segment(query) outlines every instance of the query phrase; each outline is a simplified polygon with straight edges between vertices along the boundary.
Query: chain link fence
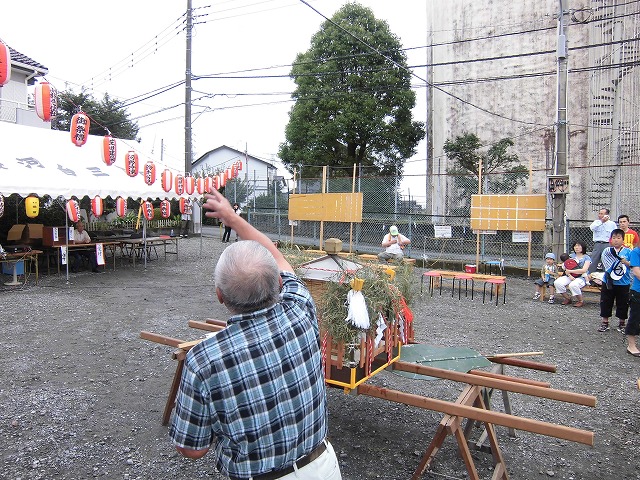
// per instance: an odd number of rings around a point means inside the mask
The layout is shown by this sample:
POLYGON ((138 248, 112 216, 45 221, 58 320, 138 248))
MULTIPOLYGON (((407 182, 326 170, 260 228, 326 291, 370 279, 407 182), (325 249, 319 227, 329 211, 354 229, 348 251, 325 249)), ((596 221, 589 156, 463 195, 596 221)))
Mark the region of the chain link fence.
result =
MULTIPOLYGON (((470 211, 471 195, 478 193, 477 177, 469 175, 449 175, 432 179, 433 205, 427 206, 424 200, 409 196, 400 192, 397 177, 358 177, 354 180, 346 177, 328 178, 325 182, 326 193, 363 192, 363 218, 360 224, 306 221, 290 222, 288 216, 288 193, 283 185, 263 180, 262 189, 271 193, 253 198, 250 188, 245 198, 239 200, 250 222, 261 231, 282 242, 319 248, 321 232, 323 239, 338 238, 342 240, 344 250, 348 250, 351 242, 352 251, 360 253, 376 253, 382 250, 380 244, 390 225, 396 224, 400 232, 412 240, 404 255, 423 260, 427 267, 443 262, 475 263, 477 251, 481 262, 503 260, 506 266, 526 268, 530 251, 532 268, 537 269, 545 254, 551 250, 552 221, 548 209, 545 232, 531 232, 531 245, 514 238, 512 231, 503 231, 477 236, 470 227, 470 211), (451 238, 441 238, 436 235, 436 226, 450 226, 451 238)), ((539 189, 528 189, 528 173, 512 176, 502 173, 486 175, 483 181, 483 192, 494 194, 519 193, 545 193, 539 189)), ((589 251, 593 248, 592 235, 588 225, 595 219, 567 219, 565 225, 567 249, 576 241, 584 241, 589 251)), ((322 193, 322 178, 305 178, 296 180, 295 193, 322 193)), ((230 201, 238 201, 237 187, 235 200, 232 187, 225 192, 230 201)))

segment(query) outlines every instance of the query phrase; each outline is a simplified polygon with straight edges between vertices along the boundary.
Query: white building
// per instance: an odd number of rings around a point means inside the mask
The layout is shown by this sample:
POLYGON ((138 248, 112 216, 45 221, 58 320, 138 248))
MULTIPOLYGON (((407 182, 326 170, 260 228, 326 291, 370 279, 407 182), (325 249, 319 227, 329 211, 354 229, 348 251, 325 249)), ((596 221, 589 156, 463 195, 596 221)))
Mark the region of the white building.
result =
POLYGON ((252 186, 252 189, 256 196, 267 193, 277 173, 277 167, 269 162, 224 145, 222 145, 204 154, 192 164, 192 173, 196 174, 200 173, 204 175, 221 173, 237 162, 242 162, 242 170, 240 170, 238 178, 252 186))
POLYGON ((0 88, 0 121, 4 121, 24 125, 34 126, 42 128, 50 128, 50 123, 40 120, 35 111, 33 103, 29 98, 29 86, 34 85, 36 78, 47 74, 49 69, 29 57, 13 49, 9 46, 11 57, 11 72, 10 81, 0 88))

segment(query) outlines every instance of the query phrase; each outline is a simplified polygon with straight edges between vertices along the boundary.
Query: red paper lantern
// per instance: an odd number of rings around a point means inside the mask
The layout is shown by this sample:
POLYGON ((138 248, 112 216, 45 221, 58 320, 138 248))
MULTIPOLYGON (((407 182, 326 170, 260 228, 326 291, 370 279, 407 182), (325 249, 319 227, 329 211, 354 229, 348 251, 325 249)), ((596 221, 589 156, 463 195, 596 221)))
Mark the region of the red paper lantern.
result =
POLYGON ((226 171, 225 173, 220 173, 219 176, 220 177, 219 182, 219 188, 221 188, 225 187, 227 179, 226 171))
POLYGON ((129 177, 135 177, 138 175, 139 167, 139 160, 138 156, 136 152, 131 150, 126 153, 125 158, 125 171, 129 177))
POLYGON ((119 217, 123 217, 126 215, 127 205, 126 201, 123 197, 118 197, 116 200, 116 212, 119 217))
POLYGON ((184 193, 184 179, 183 175, 179 174, 177 174, 175 178, 175 190, 176 194, 181 195, 184 193))
POLYGON ((168 192, 172 190, 173 186, 173 176, 172 172, 168 169, 166 169, 162 172, 161 177, 161 179, 162 187, 165 192, 168 192))
POLYGON ((204 193, 211 193, 213 186, 213 178, 208 176, 203 179, 204 181, 204 193))
POLYGON ((72 118, 70 131, 71 135, 71 140, 75 145, 79 147, 85 144, 88 138, 90 127, 90 120, 88 116, 82 112, 77 112, 72 118))
POLYGON ((195 181, 196 187, 196 191, 197 191, 199 195, 202 195, 204 192, 205 194, 205 186, 204 179, 202 178, 197 178, 195 181))
POLYGON ((237 167, 238 171, 241 171, 242 169, 242 161, 239 161, 237 162, 238 168, 237 167))
POLYGON ((79 209, 80 211, 79 205, 77 201, 73 199, 72 199, 68 201, 67 200, 66 207, 67 214, 68 216, 70 221, 76 223, 79 219, 79 209))
POLYGON ((184 184, 185 192, 189 195, 193 195, 193 194, 195 190, 195 179, 192 175, 187 175, 184 179, 184 184))
POLYGON ((149 161, 145 163, 144 168, 144 180, 147 185, 152 185, 155 183, 156 175, 156 168, 153 162, 149 161))
POLYGON ((11 55, 9 47, 5 44, 0 41, 0 87, 8 83, 10 79, 11 75, 11 55))
POLYGON ((48 122, 57 115, 57 92, 55 88, 47 82, 39 83, 35 88, 35 109, 38 116, 40 118, 44 121, 48 122))
POLYGON ((103 206, 103 201, 101 197, 100 196, 96 196, 91 200, 91 204, 92 212, 95 217, 101 217, 104 211, 103 206))
POLYGON ((109 135, 105 135, 103 138, 102 153, 102 157, 105 164, 109 166, 113 165, 116 161, 117 150, 116 141, 114 138, 109 135))
POLYGON ((189 200, 184 198, 180 198, 179 203, 180 214, 185 214, 189 208, 189 200))
POLYGON ((213 189, 218 190, 220 186, 220 179, 219 175, 214 175, 216 176, 212 177, 212 185, 213 189))
POLYGON ((161 201, 160 205, 160 209, 162 217, 166 219, 170 217, 171 211, 171 205, 169 200, 166 199, 161 201))
POLYGON ((153 220, 154 216, 154 208, 152 203, 148 201, 144 201, 142 205, 143 209, 143 213, 146 219, 149 220, 153 220))

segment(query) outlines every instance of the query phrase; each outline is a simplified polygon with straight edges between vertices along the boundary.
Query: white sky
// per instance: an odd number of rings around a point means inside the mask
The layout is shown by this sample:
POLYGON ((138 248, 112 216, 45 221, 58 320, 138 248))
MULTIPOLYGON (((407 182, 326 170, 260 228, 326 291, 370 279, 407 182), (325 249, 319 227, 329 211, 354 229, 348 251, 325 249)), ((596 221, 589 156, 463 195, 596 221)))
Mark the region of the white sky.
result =
MULTIPOLYGON (((187 4, 187 0, 112 0, 108 2, 93 2, 33 0, 29 2, 4 2, 0 19, 0 38, 15 49, 47 67, 49 71, 47 79, 59 89, 87 87, 98 100, 107 92, 113 97, 127 100, 183 80, 185 76, 185 34, 181 20, 187 4)), ((241 76, 287 75, 297 53, 308 50, 311 37, 325 19, 298 0, 193 0, 194 15, 198 15, 194 29, 192 71, 194 75, 218 74, 281 65, 281 68, 237 73, 241 76)), ((294 83, 288 78, 200 79, 192 82, 194 158, 223 144, 268 160, 274 160, 284 136, 294 83), (206 94, 216 94, 212 97, 200 98, 206 94)), ((127 109, 141 128, 139 150, 160 159, 160 141, 164 142, 163 162, 179 169, 184 167, 184 84, 131 106, 127 109), (161 113, 152 113, 174 106, 161 113)), ((376 18, 386 20, 405 48, 425 46, 427 33, 426 0, 360 0, 361 4, 372 9, 376 18)), ((405 174, 424 174, 426 153, 423 140, 415 156, 405 169, 405 174)), ((308 0, 312 6, 329 18, 347 1, 341 0, 308 0)), ((424 197, 424 177, 407 177, 402 186, 419 200, 424 197)), ((418 88, 414 119, 425 121, 425 88, 418 88)), ((425 48, 407 51, 409 65, 424 65, 427 61, 425 48)), ((425 68, 414 70, 425 79, 425 68)))

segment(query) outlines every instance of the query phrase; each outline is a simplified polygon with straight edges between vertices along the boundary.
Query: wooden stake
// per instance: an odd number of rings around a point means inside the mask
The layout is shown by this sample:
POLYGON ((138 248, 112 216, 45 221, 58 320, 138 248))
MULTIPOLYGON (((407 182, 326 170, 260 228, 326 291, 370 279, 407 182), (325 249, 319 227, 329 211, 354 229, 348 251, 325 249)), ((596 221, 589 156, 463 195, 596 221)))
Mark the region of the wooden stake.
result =
POLYGON ((485 357, 490 358, 503 358, 512 357, 533 356, 537 356, 544 355, 544 351, 541 351, 537 352, 526 352, 512 353, 508 353, 489 355, 484 355, 485 357))

